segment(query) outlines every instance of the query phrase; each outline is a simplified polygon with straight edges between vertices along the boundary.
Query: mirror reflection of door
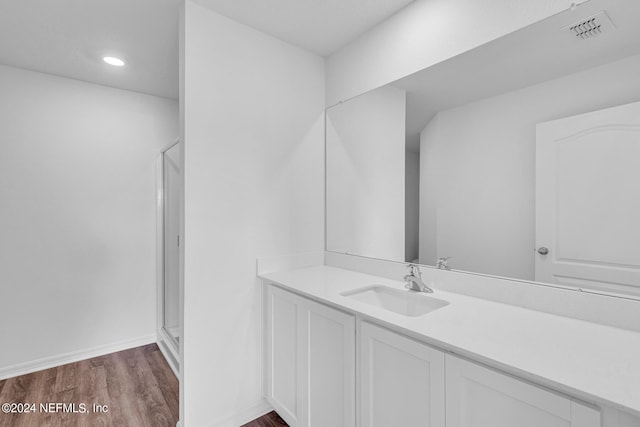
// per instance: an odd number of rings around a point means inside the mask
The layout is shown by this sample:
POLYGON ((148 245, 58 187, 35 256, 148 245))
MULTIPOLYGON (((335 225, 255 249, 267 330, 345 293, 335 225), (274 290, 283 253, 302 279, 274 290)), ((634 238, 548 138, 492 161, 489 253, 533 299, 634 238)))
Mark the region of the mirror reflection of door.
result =
POLYGON ((536 247, 535 280, 588 289, 640 295, 640 228, 637 223, 640 216, 640 102, 629 104, 543 123, 537 125, 536 158, 536 247))
MULTIPOLYGON (((610 107, 640 101, 640 44, 628 42, 639 39, 640 28, 630 17, 640 15, 640 2, 593 0, 576 9, 566 11, 366 93, 327 108, 326 125, 326 251, 404 262, 414 261, 436 267, 440 258, 452 257, 447 266, 454 270, 615 293, 640 295, 637 273, 638 226, 632 227, 631 218, 640 216, 631 199, 614 200, 610 198, 638 191, 633 177, 622 180, 623 170, 613 165, 618 143, 573 149, 571 144, 563 144, 568 159, 586 158, 578 166, 595 159, 609 162, 600 177, 576 170, 586 177, 557 193, 553 203, 567 215, 554 240, 536 238, 536 124, 610 107), (597 193, 600 199, 617 205, 620 219, 597 203, 581 221, 571 222, 567 213, 581 205, 566 205, 562 197, 574 197, 581 190, 597 193), (611 20, 615 26, 595 37, 584 40, 563 30, 580 21, 593 16, 611 20), (566 270, 536 276, 536 262, 555 260, 560 255, 564 267, 593 271, 592 276, 566 270), (597 218, 609 218, 607 225, 597 225, 597 218), (545 247, 550 251, 546 258, 536 251, 545 247), (600 253, 578 252, 596 247, 600 253), (569 227, 590 228, 587 233, 569 227), (571 236, 578 238, 575 243, 566 243, 571 236), (616 275, 607 280, 607 269, 616 275), (609 175, 611 169, 621 177, 609 175), (545 48, 526 49, 522 46, 545 48)), ((633 147, 625 146, 618 157, 628 164, 639 157, 633 147)), ((617 133, 611 129, 597 134, 608 140, 617 133)), ((563 164, 561 177, 568 179, 570 169, 563 164)), ((613 118, 609 124, 630 124, 613 118)), ((632 138, 633 132, 617 132, 632 138)))
POLYGON ((181 160, 180 145, 179 142, 163 153, 163 205, 164 265, 164 329, 175 341, 176 345, 179 341, 179 272, 180 220, 181 178, 181 160))

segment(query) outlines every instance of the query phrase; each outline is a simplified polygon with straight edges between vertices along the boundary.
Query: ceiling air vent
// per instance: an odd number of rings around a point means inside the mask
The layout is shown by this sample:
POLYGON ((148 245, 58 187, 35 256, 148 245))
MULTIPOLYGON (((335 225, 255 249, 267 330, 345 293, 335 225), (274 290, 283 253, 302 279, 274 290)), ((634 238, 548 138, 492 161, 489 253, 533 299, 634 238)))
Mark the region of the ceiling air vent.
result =
POLYGON ((563 28, 562 30, 570 33, 573 37, 583 40, 598 36, 607 31, 615 28, 612 22, 604 10, 598 13, 580 21, 563 28))

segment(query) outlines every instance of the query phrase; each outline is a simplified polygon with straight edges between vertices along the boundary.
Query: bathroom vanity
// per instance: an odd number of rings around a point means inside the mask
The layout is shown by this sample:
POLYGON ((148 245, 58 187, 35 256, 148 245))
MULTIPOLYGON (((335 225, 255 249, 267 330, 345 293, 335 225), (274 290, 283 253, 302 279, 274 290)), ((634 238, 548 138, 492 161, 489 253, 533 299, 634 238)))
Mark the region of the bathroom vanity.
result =
POLYGON ((265 397, 290 426, 428 427, 640 427, 640 204, 636 195, 640 194, 640 50, 624 32, 638 28, 626 18, 639 15, 632 2, 592 0, 454 57, 327 107, 325 118, 325 251, 317 262, 257 269, 263 281, 265 362, 265 397), (408 293, 402 281, 408 263, 421 263, 424 283, 412 272, 406 278, 418 292, 408 293), (584 37, 566 30, 592 26, 604 30, 599 38, 584 37))
MULTIPOLYGON (((436 285, 434 294, 407 292, 400 277, 396 280, 325 265, 263 274, 265 365, 265 396, 279 415, 292 426, 432 426, 463 427, 480 426, 503 427, 629 427, 640 426, 640 333, 443 290, 436 285)), ((434 281, 427 271, 426 280, 434 281)))

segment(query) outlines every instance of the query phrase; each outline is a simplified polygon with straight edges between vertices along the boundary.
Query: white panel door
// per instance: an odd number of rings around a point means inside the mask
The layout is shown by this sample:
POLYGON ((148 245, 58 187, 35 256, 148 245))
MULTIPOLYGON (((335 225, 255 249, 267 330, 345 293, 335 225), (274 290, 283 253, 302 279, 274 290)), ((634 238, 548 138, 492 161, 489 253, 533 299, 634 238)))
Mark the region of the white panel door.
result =
POLYGON ((360 332, 360 378, 359 403, 360 427, 392 427, 399 426, 444 427, 444 353, 428 346, 385 329, 362 321, 360 332))
POLYGON ((640 294, 640 102, 625 105, 544 123, 537 124, 536 168, 536 280, 584 288, 616 292, 640 294))
POLYGON ((447 427, 601 427, 601 416, 599 411, 556 394, 523 382, 511 377, 458 358, 447 354, 446 359, 446 413, 447 427))
POLYGON ((267 367, 267 398, 278 414, 291 426, 301 426, 304 412, 304 374, 300 356, 304 350, 305 338, 305 329, 302 324, 304 320, 304 310, 300 305, 300 299, 285 291, 271 286, 266 286, 266 327, 267 367))
POLYGON ((353 427, 355 423, 355 320, 353 316, 320 304, 305 300, 307 342, 305 346, 306 378, 308 382, 305 386, 307 407, 306 412, 307 425, 311 427, 353 427))

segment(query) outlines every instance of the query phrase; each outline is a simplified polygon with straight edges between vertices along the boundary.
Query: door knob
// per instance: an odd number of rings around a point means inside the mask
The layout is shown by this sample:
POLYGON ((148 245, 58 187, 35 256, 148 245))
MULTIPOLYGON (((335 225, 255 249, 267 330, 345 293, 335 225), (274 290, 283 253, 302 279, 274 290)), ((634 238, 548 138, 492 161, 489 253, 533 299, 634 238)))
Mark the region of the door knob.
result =
POLYGON ((546 247, 541 247, 536 251, 540 254, 543 255, 547 255, 549 253, 549 249, 546 247))

